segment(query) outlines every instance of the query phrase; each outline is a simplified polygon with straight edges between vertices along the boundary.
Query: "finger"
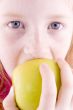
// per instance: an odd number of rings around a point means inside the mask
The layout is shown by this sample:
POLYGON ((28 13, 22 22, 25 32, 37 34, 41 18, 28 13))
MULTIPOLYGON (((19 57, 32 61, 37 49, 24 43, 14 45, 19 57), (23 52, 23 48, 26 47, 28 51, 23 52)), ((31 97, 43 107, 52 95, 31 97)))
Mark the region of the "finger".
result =
POLYGON ((58 96, 57 107, 58 108, 60 109, 58 110, 68 110, 66 109, 70 106, 73 92, 73 75, 71 69, 69 65, 65 60, 59 59, 57 61, 59 66, 61 70, 61 81, 62 85, 58 96))
POLYGON ((73 97, 72 95, 71 106, 71 110, 73 110, 73 97))
POLYGON ((57 92, 55 80, 54 74, 52 72, 49 68, 47 64, 42 64, 40 67, 40 71, 42 79, 42 92, 39 105, 38 110, 54 110, 55 106, 57 92))
POLYGON ((10 91, 7 97, 4 99, 3 104, 5 110, 18 110, 18 108, 17 108, 15 103, 14 96, 13 87, 11 87, 10 91))

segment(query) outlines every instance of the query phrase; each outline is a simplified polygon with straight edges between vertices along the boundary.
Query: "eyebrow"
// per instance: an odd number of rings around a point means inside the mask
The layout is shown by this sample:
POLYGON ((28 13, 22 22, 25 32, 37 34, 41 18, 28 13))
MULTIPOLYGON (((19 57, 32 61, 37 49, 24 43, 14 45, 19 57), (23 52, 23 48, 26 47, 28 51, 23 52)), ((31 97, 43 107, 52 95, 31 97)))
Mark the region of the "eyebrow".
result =
MULTIPOLYGON (((66 15, 62 15, 58 14, 60 15, 51 15, 46 18, 51 19, 68 19, 73 18, 73 16, 66 15)), ((21 14, 15 13, 7 13, 2 15, 5 17, 10 17, 21 18, 25 18, 25 16, 21 14)))
POLYGON ((22 14, 12 13, 7 13, 2 15, 5 17, 17 17, 15 18, 19 17, 17 18, 23 18, 23 15, 22 14))
POLYGON ((73 16, 63 15, 56 15, 52 16, 52 15, 47 18, 49 19, 53 19, 51 18, 57 19, 55 18, 60 19, 58 18, 63 19, 67 19, 68 17, 68 19, 73 17, 73 16))

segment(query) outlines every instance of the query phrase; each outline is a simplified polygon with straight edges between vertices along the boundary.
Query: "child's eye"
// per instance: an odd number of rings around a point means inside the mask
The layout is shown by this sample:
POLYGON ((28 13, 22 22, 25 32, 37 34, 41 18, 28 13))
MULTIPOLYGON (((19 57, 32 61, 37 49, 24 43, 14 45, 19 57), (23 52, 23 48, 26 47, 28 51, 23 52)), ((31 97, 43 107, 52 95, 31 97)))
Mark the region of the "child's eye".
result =
POLYGON ((24 24, 22 22, 18 21, 11 21, 8 23, 8 27, 15 29, 22 28, 24 28, 24 24))
POLYGON ((59 30, 63 28, 63 24, 62 24, 59 22, 52 22, 48 27, 48 29, 59 30))

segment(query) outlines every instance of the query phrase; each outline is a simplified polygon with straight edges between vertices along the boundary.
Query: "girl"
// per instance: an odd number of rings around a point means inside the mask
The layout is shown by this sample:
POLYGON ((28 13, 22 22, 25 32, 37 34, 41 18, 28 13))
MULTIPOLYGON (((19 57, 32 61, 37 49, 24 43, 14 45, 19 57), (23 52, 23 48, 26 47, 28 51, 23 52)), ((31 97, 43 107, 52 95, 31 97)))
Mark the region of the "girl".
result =
MULTIPOLYGON (((72 47, 73 26, 73 1, 71 0, 21 0, 1 0, 0 3, 0 58, 3 65, 8 75, 12 78, 12 72, 16 66, 28 60, 36 58, 42 58, 55 59, 58 64, 60 68, 61 72, 61 80, 62 84, 59 93, 58 98, 56 101, 57 94, 55 80, 54 76, 51 71, 47 65, 48 64, 43 64, 39 67, 42 79, 42 91, 39 104, 37 110, 72 110, 73 108, 73 102, 72 98, 73 94, 73 78, 72 69, 68 63, 68 62, 72 64, 71 56, 68 55, 73 51, 71 51, 72 49, 69 50, 70 47, 72 47), (48 88, 52 87, 51 88, 51 89, 48 88)), ((14 98, 14 92, 12 86, 11 89, 9 93, 3 102, 4 109, 7 110, 19 110, 16 105, 14 98)))

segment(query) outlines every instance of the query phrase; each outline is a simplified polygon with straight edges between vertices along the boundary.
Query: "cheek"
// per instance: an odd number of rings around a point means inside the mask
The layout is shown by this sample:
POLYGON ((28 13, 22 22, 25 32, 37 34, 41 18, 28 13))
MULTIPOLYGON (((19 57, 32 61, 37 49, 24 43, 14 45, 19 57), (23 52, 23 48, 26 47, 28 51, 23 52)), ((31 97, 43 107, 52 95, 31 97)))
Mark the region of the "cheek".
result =
POLYGON ((52 48, 53 52, 54 52, 56 57, 61 58, 65 58, 69 49, 70 45, 70 42, 67 42, 65 39, 65 41, 57 43, 55 43, 55 46, 53 42, 52 48))
POLYGON ((60 32, 57 36, 53 36, 56 38, 51 42, 53 43, 52 47, 54 51, 57 51, 55 52, 56 56, 60 57, 65 58, 70 47, 72 38, 72 30, 69 31, 69 30, 65 32, 65 29, 62 33, 60 32))
POLYGON ((4 45, 1 45, 0 43, 0 59, 2 62, 5 69, 10 76, 11 76, 11 74, 13 70, 17 63, 17 60, 18 56, 17 58, 18 52, 19 51, 15 49, 9 45, 7 43, 7 46, 5 41, 4 45))

